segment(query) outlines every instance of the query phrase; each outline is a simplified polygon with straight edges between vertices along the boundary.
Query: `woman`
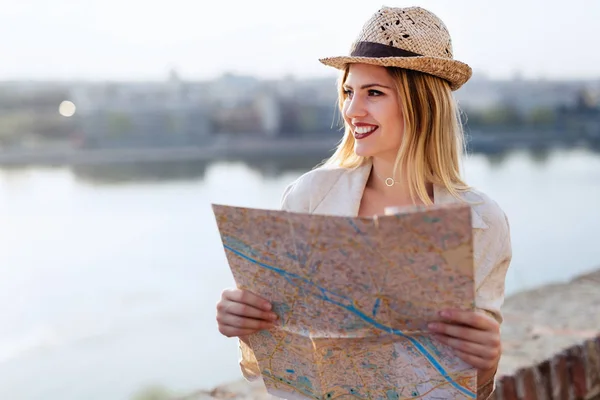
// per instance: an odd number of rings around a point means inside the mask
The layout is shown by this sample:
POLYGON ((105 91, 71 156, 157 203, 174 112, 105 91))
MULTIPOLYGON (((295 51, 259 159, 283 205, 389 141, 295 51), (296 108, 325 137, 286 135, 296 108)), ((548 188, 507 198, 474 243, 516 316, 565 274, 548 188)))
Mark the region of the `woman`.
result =
MULTIPOLYGON (((443 310, 441 314, 442 321, 428 327, 438 340, 452 347, 459 358, 477 368, 479 398, 485 398, 491 393, 501 351, 500 326, 502 319, 500 308, 504 299, 504 280, 511 258, 511 247, 508 221, 499 206, 486 195, 468 186, 461 177, 459 163, 463 146, 460 116, 452 94, 471 77, 470 66, 453 59, 451 40, 445 25, 432 13, 421 8, 393 8, 383 7, 367 21, 354 44, 350 56, 321 59, 323 63, 344 71, 339 83, 339 105, 345 124, 344 137, 333 156, 323 165, 305 174, 286 188, 282 203, 283 210, 298 212, 369 217, 384 214, 387 207, 467 202, 471 204, 475 260, 476 311, 443 310)), ((220 332, 229 337, 239 337, 243 354, 242 367, 245 376, 250 379, 260 375, 246 340, 247 335, 272 327, 277 317, 266 300, 246 291, 234 289, 224 291, 217 307, 217 319, 220 332)))

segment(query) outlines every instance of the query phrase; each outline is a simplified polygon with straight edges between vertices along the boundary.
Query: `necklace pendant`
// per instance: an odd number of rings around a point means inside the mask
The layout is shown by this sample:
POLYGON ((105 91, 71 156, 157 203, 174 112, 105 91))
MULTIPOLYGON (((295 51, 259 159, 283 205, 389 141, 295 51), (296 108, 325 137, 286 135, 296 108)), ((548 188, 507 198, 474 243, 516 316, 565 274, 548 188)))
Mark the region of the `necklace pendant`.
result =
POLYGON ((394 184, 395 183, 393 178, 386 178, 385 180, 385 184, 389 187, 393 186, 394 184))

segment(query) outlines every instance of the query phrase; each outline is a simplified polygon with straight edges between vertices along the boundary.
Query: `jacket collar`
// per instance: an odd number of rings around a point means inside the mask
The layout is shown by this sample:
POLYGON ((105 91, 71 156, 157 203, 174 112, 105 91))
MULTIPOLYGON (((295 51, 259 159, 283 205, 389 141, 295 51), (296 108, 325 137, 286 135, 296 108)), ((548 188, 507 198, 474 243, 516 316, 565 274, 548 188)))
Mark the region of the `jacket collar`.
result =
MULTIPOLYGON (((333 214, 357 217, 364 190, 372 168, 372 163, 369 161, 354 169, 344 169, 342 173, 333 185, 324 198, 319 201, 315 211, 320 211, 333 214)), ((445 188, 438 185, 434 185, 434 205, 449 204, 456 204, 462 201, 473 203, 481 199, 470 191, 459 193, 460 200, 456 198, 445 188)), ((480 229, 487 229, 488 226, 476 209, 473 205, 471 205, 472 227, 480 229)))

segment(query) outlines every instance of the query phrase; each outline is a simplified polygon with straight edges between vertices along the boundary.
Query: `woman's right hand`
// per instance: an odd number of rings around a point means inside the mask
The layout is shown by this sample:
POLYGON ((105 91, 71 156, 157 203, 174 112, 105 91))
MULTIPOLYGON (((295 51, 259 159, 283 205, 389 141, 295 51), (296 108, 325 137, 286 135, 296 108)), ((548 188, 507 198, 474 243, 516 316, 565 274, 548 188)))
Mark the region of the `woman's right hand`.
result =
POLYGON ((221 300, 217 303, 217 320, 220 333, 228 337, 244 337, 262 330, 269 329, 274 327, 274 322, 278 319, 277 314, 271 311, 272 307, 269 301, 248 291, 239 289, 227 289, 222 292, 221 300))

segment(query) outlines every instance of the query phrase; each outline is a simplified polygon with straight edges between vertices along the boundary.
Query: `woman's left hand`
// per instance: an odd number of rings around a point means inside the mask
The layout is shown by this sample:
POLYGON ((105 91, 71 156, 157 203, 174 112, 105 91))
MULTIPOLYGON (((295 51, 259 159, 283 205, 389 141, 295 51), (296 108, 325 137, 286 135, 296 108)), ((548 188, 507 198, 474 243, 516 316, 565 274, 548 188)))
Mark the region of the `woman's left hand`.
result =
POLYGON ((467 363, 480 370, 488 370, 496 367, 501 354, 500 324, 493 318, 483 312, 473 311, 445 310, 440 313, 443 321, 431 323, 428 327, 439 341, 453 348, 458 357, 467 363))

